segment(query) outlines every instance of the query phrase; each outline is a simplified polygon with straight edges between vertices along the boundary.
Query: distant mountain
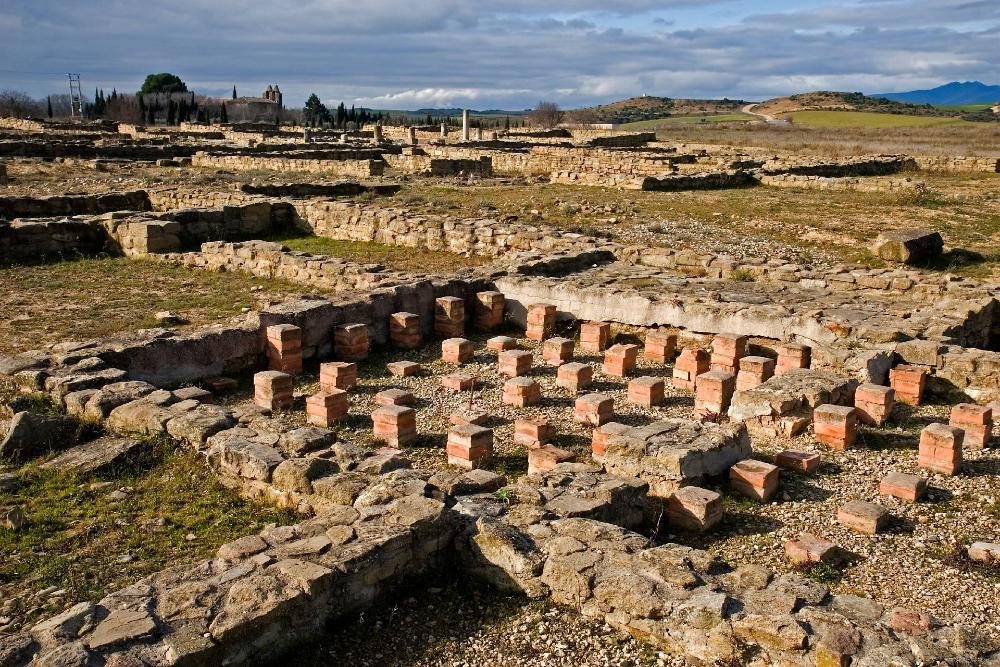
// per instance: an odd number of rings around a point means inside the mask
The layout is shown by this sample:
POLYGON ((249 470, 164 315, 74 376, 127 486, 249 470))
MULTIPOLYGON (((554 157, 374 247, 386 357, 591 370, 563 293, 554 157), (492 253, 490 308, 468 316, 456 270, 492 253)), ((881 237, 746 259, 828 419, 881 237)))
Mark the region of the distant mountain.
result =
POLYGON ((1000 102, 1000 85, 988 85, 978 81, 957 82, 956 81, 929 90, 917 90, 905 92, 872 94, 868 96, 918 104, 956 105, 1000 102))

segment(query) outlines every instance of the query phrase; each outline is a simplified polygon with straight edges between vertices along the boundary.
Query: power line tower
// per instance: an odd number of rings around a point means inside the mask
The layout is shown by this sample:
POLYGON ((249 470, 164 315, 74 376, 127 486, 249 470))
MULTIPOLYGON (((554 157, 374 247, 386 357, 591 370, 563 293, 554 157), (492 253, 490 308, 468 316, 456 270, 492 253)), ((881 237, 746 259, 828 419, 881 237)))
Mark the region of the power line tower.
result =
POLYGON ((68 73, 71 101, 71 118, 78 121, 83 119, 83 101, 82 92, 79 74, 68 73))

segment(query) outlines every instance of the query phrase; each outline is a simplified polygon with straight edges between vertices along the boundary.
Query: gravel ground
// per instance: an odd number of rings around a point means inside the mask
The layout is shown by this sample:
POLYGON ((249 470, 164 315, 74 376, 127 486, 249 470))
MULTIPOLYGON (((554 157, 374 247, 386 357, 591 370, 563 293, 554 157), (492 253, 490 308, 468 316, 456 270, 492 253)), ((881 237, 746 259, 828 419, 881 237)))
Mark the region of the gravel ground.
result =
POLYGON ((594 667, 614 665, 673 666, 686 665, 682 659, 659 652, 604 624, 580 616, 576 611, 460 583, 432 582, 429 587, 396 603, 378 606, 347 624, 340 624, 316 643, 281 659, 280 665, 337 665, 345 667, 425 667, 436 666, 463 667, 493 667, 500 664, 537 667, 594 667))

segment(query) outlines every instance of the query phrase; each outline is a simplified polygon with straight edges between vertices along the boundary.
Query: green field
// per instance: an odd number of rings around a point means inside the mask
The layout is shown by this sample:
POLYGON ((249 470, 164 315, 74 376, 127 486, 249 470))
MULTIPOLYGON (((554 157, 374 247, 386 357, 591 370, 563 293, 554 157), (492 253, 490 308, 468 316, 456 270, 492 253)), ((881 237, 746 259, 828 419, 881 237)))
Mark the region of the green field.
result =
POLYGON ((781 116, 785 118, 790 117, 794 124, 813 127, 840 128, 878 128, 901 127, 932 127, 962 125, 971 124, 959 118, 930 116, 916 116, 867 112, 845 111, 797 111, 781 116))
POLYGON ((939 109, 947 111, 973 112, 982 111, 992 107, 994 104, 986 103, 969 103, 971 104, 948 105, 934 105, 939 109))
POLYGON ((621 125, 621 129, 628 130, 642 130, 655 129, 660 126, 667 125, 703 123, 736 122, 756 120, 754 116, 742 113, 733 113, 731 114, 726 114, 695 116, 676 116, 664 118, 639 121, 632 122, 621 125))

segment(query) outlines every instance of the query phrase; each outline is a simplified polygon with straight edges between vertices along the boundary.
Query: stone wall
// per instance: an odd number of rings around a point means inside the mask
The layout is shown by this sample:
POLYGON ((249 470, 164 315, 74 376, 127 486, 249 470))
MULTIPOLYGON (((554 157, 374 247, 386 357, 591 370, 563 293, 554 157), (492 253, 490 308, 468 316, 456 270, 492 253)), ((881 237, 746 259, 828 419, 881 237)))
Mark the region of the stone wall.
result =
POLYGON ((402 173, 441 177, 464 175, 473 175, 483 177, 492 176, 492 158, 488 156, 482 156, 478 158, 441 158, 424 155, 386 155, 382 156, 391 169, 402 173))
POLYGON ((108 237, 99 226, 90 222, 75 220, 16 220, 10 223, 0 221, 0 264, 31 263, 52 259, 69 259, 81 256, 90 256, 108 250, 108 237))
POLYGON ((904 193, 918 191, 927 186, 922 182, 907 178, 890 179, 882 178, 877 179, 845 177, 832 178, 817 176, 808 176, 789 174, 780 175, 763 175, 760 179, 761 184, 771 187, 866 192, 889 193, 904 193))
POLYGON ((917 162, 911 157, 903 155, 877 155, 833 160, 810 158, 774 158, 766 161, 761 169, 764 175, 776 175, 787 174, 803 176, 842 177, 877 176, 893 174, 908 170, 916 170, 917 162))
POLYGON ((1000 172, 1000 158, 992 157, 942 156, 919 156, 914 159, 921 170, 951 172, 980 172, 995 173, 1000 172))
POLYGON ((273 157, 241 155, 212 155, 198 154, 193 157, 192 163, 194 167, 225 169, 240 171, 265 170, 284 172, 300 172, 323 173, 333 176, 354 177, 366 177, 382 175, 385 164, 382 160, 364 159, 296 159, 284 157, 273 157))
POLYGON ((80 195, 59 195, 40 197, 0 197, 0 218, 39 217, 85 215, 92 215, 118 211, 142 211, 149 210, 151 206, 148 195, 144 190, 80 195))

